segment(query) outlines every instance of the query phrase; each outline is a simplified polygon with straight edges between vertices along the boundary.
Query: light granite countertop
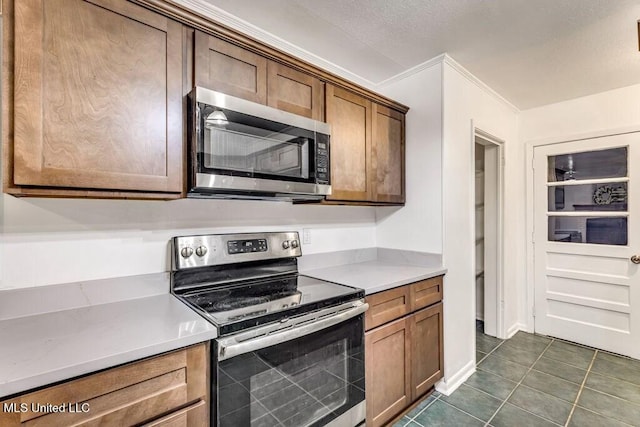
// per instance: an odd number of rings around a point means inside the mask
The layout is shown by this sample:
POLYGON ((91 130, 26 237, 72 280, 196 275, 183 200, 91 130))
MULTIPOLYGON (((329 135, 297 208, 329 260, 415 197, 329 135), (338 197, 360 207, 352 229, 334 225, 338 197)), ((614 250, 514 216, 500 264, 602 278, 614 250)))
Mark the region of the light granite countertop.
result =
POLYGON ((168 292, 168 276, 163 274, 108 280, 17 290, 0 291, 0 377, 0 398, 100 370, 212 339, 217 336, 216 328, 168 292), (132 292, 129 286, 137 281, 144 284, 132 292), (119 301, 117 297, 125 288, 129 289, 129 295, 122 294, 119 301), (49 295, 50 303, 43 300, 43 293, 49 295), (37 299, 30 304, 28 297, 37 299), (23 310, 16 310, 23 305, 23 310))
POLYGON ((404 251, 382 248, 368 248, 360 250, 344 251, 327 254, 310 255, 300 260, 300 269, 302 274, 312 277, 333 282, 363 289, 367 295, 379 292, 422 280, 445 274, 447 270, 442 265, 441 256, 437 254, 404 251))

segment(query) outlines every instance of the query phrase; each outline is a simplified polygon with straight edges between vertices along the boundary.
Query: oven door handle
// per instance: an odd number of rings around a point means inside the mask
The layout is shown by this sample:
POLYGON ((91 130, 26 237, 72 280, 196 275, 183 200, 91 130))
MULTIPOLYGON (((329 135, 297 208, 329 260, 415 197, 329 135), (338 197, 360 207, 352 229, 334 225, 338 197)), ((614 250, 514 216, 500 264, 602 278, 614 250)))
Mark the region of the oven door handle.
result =
POLYGON ((226 360, 239 355, 265 348, 302 337, 340 323, 362 314, 368 309, 369 305, 363 301, 358 301, 347 305, 352 307, 341 311, 334 315, 307 322, 300 325, 274 331, 270 333, 253 338, 242 340, 242 334, 217 339, 218 349, 218 361, 226 360))

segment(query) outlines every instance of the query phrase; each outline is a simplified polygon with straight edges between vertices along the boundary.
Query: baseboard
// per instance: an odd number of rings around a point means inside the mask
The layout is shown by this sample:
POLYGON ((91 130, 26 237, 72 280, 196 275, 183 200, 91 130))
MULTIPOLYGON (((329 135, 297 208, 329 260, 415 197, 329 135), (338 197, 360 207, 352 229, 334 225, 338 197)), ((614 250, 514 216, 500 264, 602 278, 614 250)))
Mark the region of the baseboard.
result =
POLYGON ((526 325, 522 323, 516 323, 506 330, 506 339, 508 339, 514 336, 517 332, 521 330, 525 331, 526 329, 526 325))
POLYGON ((442 378, 435 386, 435 389, 439 392, 447 396, 448 396, 456 390, 461 385, 476 371, 475 357, 474 360, 469 361, 466 365, 453 375, 451 375, 449 379, 442 378))

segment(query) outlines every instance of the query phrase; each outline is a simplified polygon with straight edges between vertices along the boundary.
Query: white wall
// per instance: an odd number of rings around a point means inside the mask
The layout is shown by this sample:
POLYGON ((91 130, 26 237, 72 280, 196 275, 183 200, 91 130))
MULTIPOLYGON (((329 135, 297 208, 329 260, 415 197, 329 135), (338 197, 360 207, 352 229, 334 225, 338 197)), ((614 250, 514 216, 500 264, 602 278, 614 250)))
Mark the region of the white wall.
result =
POLYGON ((555 138, 559 140, 569 137, 587 134, 591 132, 613 130, 640 125, 640 84, 562 102, 524 111, 521 114, 521 136, 524 143, 538 139, 555 138))
POLYGON ((0 289, 44 285, 67 282, 168 271, 170 267, 168 253, 169 241, 172 236, 202 233, 295 230, 301 232, 303 228, 311 229, 311 244, 301 247, 304 254, 375 246, 375 210, 370 207, 321 206, 299 205, 277 202, 203 200, 151 201, 17 198, 3 194, 0 200, 0 289))
POLYGON ((521 199, 524 188, 523 151, 518 138, 518 112, 447 56, 444 63, 443 86, 444 111, 443 124, 443 174, 444 178, 443 207, 444 222, 443 253, 445 265, 448 269, 444 287, 445 312, 444 317, 445 382, 443 389, 453 388, 475 367, 474 340, 475 289, 474 252, 475 245, 474 202, 474 147, 473 126, 482 130, 504 141, 506 161, 505 171, 504 266, 504 281, 505 331, 514 331, 518 326, 518 283, 524 282, 524 244, 521 240, 521 227, 524 223, 524 212, 521 199))
POLYGON ((379 246, 399 249, 438 253, 442 253, 442 62, 437 62, 430 67, 386 87, 380 90, 387 96, 411 107, 406 118, 406 203, 403 208, 393 207, 378 208, 376 213, 377 221, 377 241, 379 246))

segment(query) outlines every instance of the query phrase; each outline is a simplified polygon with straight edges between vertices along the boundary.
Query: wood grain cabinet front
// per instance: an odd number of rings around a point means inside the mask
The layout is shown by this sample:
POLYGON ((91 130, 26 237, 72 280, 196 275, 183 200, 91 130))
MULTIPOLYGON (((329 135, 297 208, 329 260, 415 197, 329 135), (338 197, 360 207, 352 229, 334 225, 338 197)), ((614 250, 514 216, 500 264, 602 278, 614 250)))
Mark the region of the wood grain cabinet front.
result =
POLYGON ((403 113, 377 104, 362 96, 341 88, 326 84, 326 118, 332 128, 331 147, 331 175, 332 193, 326 200, 338 202, 361 202, 365 204, 403 204, 405 200, 405 117, 403 113))
POLYGON ((365 357, 367 426, 382 426, 410 403, 412 394, 411 385, 411 355, 410 324, 407 319, 402 318, 366 333, 365 338, 365 357))
POLYGON ((324 121, 324 83, 318 78, 281 63, 274 61, 241 46, 197 30, 195 40, 195 85, 210 89, 289 112, 321 121, 324 121))
POLYGON ((130 426, 134 425, 199 427, 209 425, 208 404, 208 349, 206 343, 190 347, 104 371, 17 397, 0 403, 3 409, 0 413, 0 425, 4 427, 25 426, 130 426))
POLYGON ((181 24, 133 3, 115 0, 18 0, 11 3, 14 28, 15 47, 13 51, 13 107, 12 184, 18 188, 11 192, 28 194, 35 187, 45 188, 43 195, 74 195, 54 188, 138 192, 139 197, 178 197, 182 191, 183 117, 182 112, 183 28, 181 24), (144 193, 165 193, 154 196, 144 193))
POLYGON ((432 389, 435 384, 443 375, 443 319, 442 288, 443 277, 441 276, 366 296, 366 300, 370 307, 365 316, 365 369, 367 409, 367 426, 381 426, 391 421, 432 389))
POLYGON ((195 32, 195 85, 204 87, 213 90, 261 104, 266 104, 267 98, 267 59, 262 56, 234 44, 199 31, 195 32))

